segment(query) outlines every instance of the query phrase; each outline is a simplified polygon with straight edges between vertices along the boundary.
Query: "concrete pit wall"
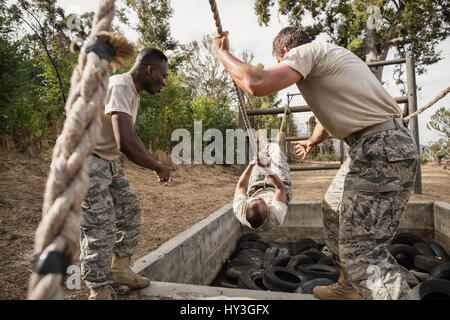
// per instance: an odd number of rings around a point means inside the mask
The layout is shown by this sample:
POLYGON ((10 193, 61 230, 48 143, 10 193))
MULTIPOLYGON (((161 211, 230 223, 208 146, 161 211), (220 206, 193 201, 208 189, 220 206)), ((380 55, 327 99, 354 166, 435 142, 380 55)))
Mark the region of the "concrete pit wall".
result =
MULTIPOLYGON (((157 281, 201 285, 209 285, 217 275, 223 265, 234 250, 237 242, 242 234, 255 231, 242 227, 233 214, 231 204, 228 204, 215 212, 186 231, 165 243, 158 249, 136 261, 133 269, 143 275, 147 276, 153 281, 157 281)), ((450 252, 450 204, 443 202, 429 202, 410 202, 401 221, 399 232, 411 232, 418 235, 428 242, 435 241, 440 243, 450 252)), ((309 202, 293 201, 289 207, 283 226, 273 231, 258 234, 269 236, 276 242, 295 241, 303 237, 310 237, 319 243, 323 243, 322 237, 323 227, 320 202, 309 202)))

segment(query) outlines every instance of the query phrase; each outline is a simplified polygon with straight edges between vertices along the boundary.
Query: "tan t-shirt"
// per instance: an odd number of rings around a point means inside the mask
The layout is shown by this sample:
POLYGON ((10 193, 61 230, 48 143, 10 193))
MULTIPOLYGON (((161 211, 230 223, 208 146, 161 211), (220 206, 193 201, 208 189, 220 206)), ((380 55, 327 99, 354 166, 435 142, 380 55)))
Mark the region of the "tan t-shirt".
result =
POLYGON ((401 111, 396 102, 377 79, 364 62, 352 53, 344 48, 329 43, 319 42, 313 42, 291 49, 280 63, 285 63, 295 70, 301 73, 304 78, 296 84, 305 100, 319 121, 330 134, 336 138, 343 139, 352 133, 395 117, 401 117, 401 111))
POLYGON ((269 205, 267 218, 262 225, 255 229, 260 230, 265 230, 263 231, 271 230, 283 224, 284 220, 287 210, 287 206, 282 202, 273 199, 274 195, 274 189, 259 189, 250 197, 244 194, 240 194, 235 197, 233 203, 233 210, 236 217, 241 223, 241 224, 253 229, 249 223, 246 218, 246 212, 247 208, 251 201, 260 198, 264 199, 267 205, 269 205))
POLYGON ((133 118, 135 124, 140 101, 140 97, 136 89, 130 73, 123 73, 125 74, 114 75, 109 78, 109 83, 104 114, 101 120, 102 122, 102 126, 100 136, 93 153, 106 160, 117 160, 120 156, 120 152, 115 139, 111 121, 111 113, 115 111, 119 112, 123 112, 129 115, 133 118))

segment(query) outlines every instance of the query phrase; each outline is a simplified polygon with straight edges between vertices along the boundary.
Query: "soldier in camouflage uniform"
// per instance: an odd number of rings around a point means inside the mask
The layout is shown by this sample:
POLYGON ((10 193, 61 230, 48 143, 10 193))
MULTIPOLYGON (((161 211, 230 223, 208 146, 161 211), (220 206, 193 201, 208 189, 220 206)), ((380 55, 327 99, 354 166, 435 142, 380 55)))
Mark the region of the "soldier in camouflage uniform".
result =
MULTIPOLYGON (((292 200, 292 186, 290 176, 290 171, 285 154, 281 149, 279 143, 267 143, 265 136, 265 131, 261 130, 258 134, 262 151, 259 154, 259 161, 253 160, 242 174, 237 184, 235 191, 233 204, 234 214, 241 223, 249 228, 267 231, 275 228, 282 224, 287 211, 287 204, 292 200)), ((280 134, 278 140, 283 136, 280 134)))
POLYGON ((403 277, 400 267, 387 249, 396 232, 413 186, 418 164, 418 151, 415 142, 401 121, 402 111, 364 62, 348 50, 330 43, 312 41, 306 32, 296 27, 286 27, 280 31, 273 41, 273 52, 279 64, 266 69, 257 68, 237 59, 229 51, 228 31, 224 32, 213 39, 215 50, 226 69, 238 86, 255 96, 265 96, 296 84, 303 97, 319 121, 309 139, 293 143, 297 153, 305 159, 314 146, 327 139, 329 135, 347 142, 351 147, 348 158, 339 171, 325 196, 322 207, 325 230, 325 241, 333 255, 335 263, 340 266, 341 275, 337 283, 326 287, 321 286, 314 288, 313 295, 320 299, 402 299, 407 295, 409 288, 403 277))
POLYGON ((398 120, 396 129, 386 130, 365 136, 353 144, 346 160, 332 182, 322 202, 322 210, 325 229, 325 243, 333 255, 335 263, 343 267, 344 276, 353 279, 352 283, 364 298, 389 300, 405 298, 409 290, 409 286, 403 278, 400 267, 387 248, 397 231, 401 217, 407 204, 414 181, 418 164, 418 150, 408 130, 398 120))
POLYGON ((149 283, 149 279, 136 274, 131 269, 131 256, 136 252, 140 230, 140 222, 141 204, 117 161, 123 152, 133 163, 154 171, 160 183, 167 185, 170 181, 170 170, 154 159, 149 153, 137 134, 135 124, 140 102, 139 91, 144 90, 151 94, 157 94, 164 86, 168 71, 167 57, 159 50, 152 48, 147 48, 140 51, 130 72, 110 77, 104 114, 101 118, 102 126, 98 143, 89 159, 89 189, 82 205, 83 213, 83 221, 81 225, 81 260, 82 278, 91 291, 89 299, 111 299, 114 295, 113 287, 126 286, 133 289, 146 287, 149 283))

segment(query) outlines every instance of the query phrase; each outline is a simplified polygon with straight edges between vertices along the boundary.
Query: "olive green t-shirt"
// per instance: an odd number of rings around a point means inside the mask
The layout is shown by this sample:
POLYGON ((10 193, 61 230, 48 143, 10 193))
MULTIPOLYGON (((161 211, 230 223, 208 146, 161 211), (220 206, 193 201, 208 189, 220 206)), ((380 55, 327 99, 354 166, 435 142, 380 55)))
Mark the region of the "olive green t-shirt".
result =
POLYGON ((322 42, 312 42, 292 49, 287 53, 281 62, 286 64, 301 74, 303 78, 297 85, 306 102, 313 112, 318 120, 329 133, 336 138, 341 139, 345 138, 352 133, 395 117, 401 117, 402 113, 394 98, 390 95, 362 60, 346 49, 333 44, 322 42))

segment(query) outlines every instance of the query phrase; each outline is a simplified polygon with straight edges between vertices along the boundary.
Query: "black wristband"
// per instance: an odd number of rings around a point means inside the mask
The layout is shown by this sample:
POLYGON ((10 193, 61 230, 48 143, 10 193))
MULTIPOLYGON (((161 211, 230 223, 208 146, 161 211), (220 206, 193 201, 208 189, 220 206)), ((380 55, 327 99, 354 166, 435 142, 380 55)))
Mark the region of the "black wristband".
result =
POLYGON ((33 266, 33 271, 40 275, 55 274, 65 274, 67 269, 71 262, 71 259, 66 254, 56 251, 52 251, 45 254, 42 253, 34 257, 33 266))

